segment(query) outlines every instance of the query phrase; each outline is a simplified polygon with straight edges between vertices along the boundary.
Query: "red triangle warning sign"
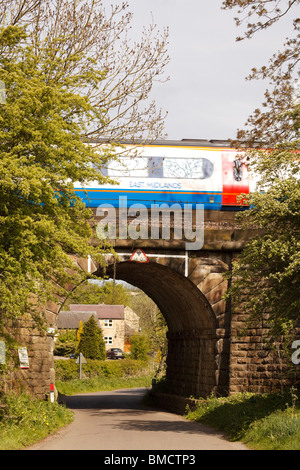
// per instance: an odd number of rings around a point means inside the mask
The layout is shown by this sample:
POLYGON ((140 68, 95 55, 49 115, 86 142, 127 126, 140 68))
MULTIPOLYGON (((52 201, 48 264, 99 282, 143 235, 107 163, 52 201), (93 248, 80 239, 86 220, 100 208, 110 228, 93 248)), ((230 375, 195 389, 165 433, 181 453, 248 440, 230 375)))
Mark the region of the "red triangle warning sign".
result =
POLYGON ((131 256, 129 261, 135 261, 141 263, 149 263, 149 260, 145 253, 140 249, 136 249, 131 256))

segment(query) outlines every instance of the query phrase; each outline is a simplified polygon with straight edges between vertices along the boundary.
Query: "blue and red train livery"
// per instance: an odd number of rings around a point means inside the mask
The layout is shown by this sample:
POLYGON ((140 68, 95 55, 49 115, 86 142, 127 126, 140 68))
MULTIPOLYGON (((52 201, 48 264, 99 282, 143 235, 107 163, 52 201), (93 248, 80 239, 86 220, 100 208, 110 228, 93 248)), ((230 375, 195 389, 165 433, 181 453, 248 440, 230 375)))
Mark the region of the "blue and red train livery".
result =
POLYGON ((217 210, 237 210, 242 206, 237 197, 242 193, 249 194, 250 181, 246 164, 242 162, 237 151, 229 147, 228 141, 168 141, 156 142, 139 146, 126 144, 126 154, 123 147, 118 160, 111 160, 103 170, 103 174, 116 181, 116 184, 107 184, 103 185, 95 184, 83 188, 79 185, 75 186, 76 194, 82 198, 88 207, 97 207, 101 204, 108 204, 118 208, 120 197, 126 196, 128 205, 138 203, 150 208, 153 203, 159 204, 166 203, 170 205, 176 203, 184 207, 184 204, 192 204, 193 208, 198 204, 204 204, 204 209, 217 210))

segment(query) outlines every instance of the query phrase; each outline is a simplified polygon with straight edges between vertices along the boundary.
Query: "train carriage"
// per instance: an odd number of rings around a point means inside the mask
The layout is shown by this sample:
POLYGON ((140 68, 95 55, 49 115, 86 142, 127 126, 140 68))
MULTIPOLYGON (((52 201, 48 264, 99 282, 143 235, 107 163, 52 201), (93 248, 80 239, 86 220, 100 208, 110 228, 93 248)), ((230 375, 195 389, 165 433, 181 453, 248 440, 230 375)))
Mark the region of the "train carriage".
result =
POLYGON ((228 142, 224 141, 222 145, 215 141, 202 141, 198 143, 194 141, 182 141, 176 142, 165 141, 137 146, 124 144, 127 151, 125 157, 123 148, 118 159, 110 161, 102 170, 104 175, 118 183, 101 185, 95 183, 83 188, 79 184, 75 186, 76 194, 82 198, 88 207, 98 207, 101 203, 119 207, 120 197, 127 197, 127 205, 139 203, 149 208, 154 204, 161 204, 165 203, 169 205, 178 204, 182 207, 189 203, 194 209, 197 204, 203 204, 205 209, 216 210, 236 210, 242 206, 237 197, 242 193, 249 193, 249 177, 246 164, 241 161, 236 150, 229 147, 228 142))

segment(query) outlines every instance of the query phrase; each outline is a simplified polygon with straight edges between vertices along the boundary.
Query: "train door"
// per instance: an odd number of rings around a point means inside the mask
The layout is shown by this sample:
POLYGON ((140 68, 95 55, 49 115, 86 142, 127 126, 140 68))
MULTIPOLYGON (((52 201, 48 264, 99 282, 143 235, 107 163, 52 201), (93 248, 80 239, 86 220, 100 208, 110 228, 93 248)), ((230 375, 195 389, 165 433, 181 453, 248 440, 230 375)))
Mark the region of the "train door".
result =
POLYGON ((223 182, 222 199, 222 207, 230 209, 231 208, 236 208, 242 205, 238 200, 238 196, 243 193, 248 194, 249 192, 249 176, 247 166, 239 157, 239 155, 236 151, 232 150, 233 151, 222 151, 222 178, 223 182))

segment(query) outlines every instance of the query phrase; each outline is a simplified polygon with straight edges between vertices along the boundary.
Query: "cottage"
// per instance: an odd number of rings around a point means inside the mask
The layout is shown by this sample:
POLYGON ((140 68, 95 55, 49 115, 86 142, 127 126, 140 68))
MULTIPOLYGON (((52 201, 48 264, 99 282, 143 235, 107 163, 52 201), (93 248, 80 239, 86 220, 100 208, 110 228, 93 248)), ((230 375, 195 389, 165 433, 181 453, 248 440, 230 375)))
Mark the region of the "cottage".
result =
POLYGON ((106 348, 116 347, 124 350, 128 349, 128 340, 131 335, 139 331, 139 316, 131 309, 122 305, 88 304, 70 304, 70 311, 61 311, 57 318, 57 327, 59 330, 64 329, 78 329, 80 321, 84 324, 93 314, 102 330, 106 348))

